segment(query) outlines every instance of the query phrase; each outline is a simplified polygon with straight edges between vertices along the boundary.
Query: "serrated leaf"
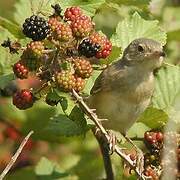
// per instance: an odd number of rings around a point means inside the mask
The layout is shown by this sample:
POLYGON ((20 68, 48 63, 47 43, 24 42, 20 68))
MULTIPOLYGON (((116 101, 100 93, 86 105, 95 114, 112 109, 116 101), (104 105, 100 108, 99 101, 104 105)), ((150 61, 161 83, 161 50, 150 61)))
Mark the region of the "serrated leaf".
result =
POLYGON ((51 9, 51 4, 54 4, 58 1, 56 0, 33 0, 29 1, 25 0, 20 0, 16 2, 15 7, 16 10, 14 14, 14 19, 18 24, 22 25, 22 24, 26 18, 31 16, 32 14, 36 14, 40 12, 42 13, 40 14, 46 14, 48 17, 48 13, 53 12, 52 7, 51 9))
POLYGON ((4 89, 9 82, 15 79, 14 74, 12 73, 7 75, 3 75, 1 76, 0 74, 0 89, 4 89))
POLYGON ((70 94, 63 92, 62 92, 57 89, 53 91, 56 91, 57 94, 60 98, 60 102, 63 112, 67 115, 69 115, 74 107, 75 107, 75 104, 70 95, 70 94))
POLYGON ((156 76, 155 89, 155 91, 152 99, 152 103, 153 107, 160 109, 162 109, 167 112, 174 106, 174 103, 178 94, 180 93, 180 67, 176 66, 172 67, 164 67, 159 70, 156 76))
POLYGON ((65 10, 65 8, 72 6, 78 6, 83 10, 85 14, 90 16, 94 16, 95 13, 98 8, 104 3, 105 3, 105 0, 85 0, 87 1, 81 0, 69 0, 63 1, 65 0, 60 0, 58 1, 62 8, 65 10))
POLYGON ((19 39, 24 38, 24 36, 22 32, 20 27, 16 24, 7 19, 6 19, 2 17, 0 17, 0 26, 7 30, 15 37, 19 39))
MULTIPOLYGON (((8 74, 8 73, 12 72, 12 68, 11 65, 17 60, 18 56, 19 55, 15 54, 11 55, 9 52, 9 50, 4 48, 0 46, 0 75, 8 74)), ((7 40, 7 38, 10 38, 12 41, 15 40, 15 37, 5 29, 1 29, 0 27, 0 44, 1 44, 5 41, 3 40, 7 40)))
POLYGON ((75 106, 71 112, 71 115, 70 113, 69 118, 75 122, 75 123, 83 130, 81 131, 85 133, 87 130, 87 124, 86 119, 82 110, 77 106, 75 106))
POLYGON ((58 137, 61 136, 74 136, 79 135, 83 133, 83 131, 75 122, 71 120, 66 116, 62 114, 60 114, 52 118, 49 122, 48 126, 43 130, 44 132, 44 133, 53 135, 58 137))
POLYGON ((59 102, 62 98, 59 96, 55 90, 50 90, 47 95, 46 98, 50 100, 55 102, 59 102))
POLYGON ((112 36, 111 40, 113 45, 119 47, 120 47, 124 50, 128 45, 129 43, 135 39, 145 37, 143 38, 148 38, 153 39, 159 42, 163 45, 165 45, 166 41, 166 33, 160 29, 160 28, 158 25, 159 22, 157 20, 151 21, 145 20, 136 12, 129 18, 127 18, 119 23, 116 29, 116 33, 112 36))
POLYGON ((150 107, 148 108, 147 108, 143 114, 138 118, 138 122, 142 122, 143 123, 150 128, 153 129, 161 128, 167 123, 168 119, 168 115, 162 110, 151 107, 150 107))

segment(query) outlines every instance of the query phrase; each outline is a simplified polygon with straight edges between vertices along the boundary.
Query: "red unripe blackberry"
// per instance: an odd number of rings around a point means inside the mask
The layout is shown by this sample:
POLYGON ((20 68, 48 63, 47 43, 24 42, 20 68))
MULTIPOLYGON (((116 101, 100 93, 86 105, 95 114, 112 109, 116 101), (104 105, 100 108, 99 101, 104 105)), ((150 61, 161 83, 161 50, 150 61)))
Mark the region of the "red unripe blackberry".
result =
POLYGON ((69 7, 71 8, 67 8, 64 14, 66 20, 68 20, 72 21, 76 19, 77 17, 82 15, 83 14, 80 8, 78 7, 69 7))
POLYGON ((62 41, 68 41, 73 39, 72 29, 71 29, 70 25, 66 23, 67 24, 63 23, 59 23, 56 28, 55 31, 55 39, 62 41))
POLYGON ((147 167, 146 168, 144 174, 146 176, 152 179, 153 180, 158 180, 159 178, 155 170, 153 169, 149 166, 147 167))
POLYGON ((146 141, 151 144, 153 144, 157 142, 156 138, 156 134, 153 133, 155 132, 151 132, 147 131, 146 133, 145 131, 144 137, 145 141, 146 141))
POLYGON ((100 45, 96 43, 94 43, 88 38, 84 39, 79 45, 78 50, 79 54, 84 56, 88 58, 95 56, 96 56, 97 53, 100 49, 100 45))
POLYGON ((93 71, 93 70, 92 66, 88 60, 80 58, 77 58, 73 60, 74 64, 74 68, 77 75, 78 74, 80 77, 85 78, 89 78, 91 75, 93 71))
POLYGON ((96 54, 96 57, 99 58, 105 58, 109 56, 112 50, 112 45, 110 41, 105 35, 101 34, 97 33, 99 32, 95 32, 91 34, 89 38, 93 43, 99 44, 101 48, 100 49, 96 54))
POLYGON ((89 34, 93 29, 93 22, 92 22, 90 17, 83 15, 84 16, 79 16, 74 20, 71 22, 71 28, 73 32, 73 35, 76 37, 82 38, 88 36, 89 34))
POLYGON ((13 71, 16 77, 21 79, 25 79, 29 77, 28 76, 29 71, 28 70, 21 61, 19 61, 13 65, 13 71))
POLYGON ((57 73, 55 77, 57 85, 65 91, 71 91, 73 88, 74 90, 74 88, 76 84, 76 80, 74 76, 71 72, 72 71, 66 70, 62 70, 61 72, 57 73))
POLYGON ((157 132, 156 135, 156 139, 158 142, 162 142, 163 140, 163 134, 161 132, 157 132))
POLYGON ((23 90, 16 92, 13 96, 13 104, 18 108, 21 110, 24 110, 29 108, 32 107, 35 100, 35 99, 31 91, 26 89, 23 89, 23 90))
POLYGON ((76 75, 76 80, 74 90, 78 92, 83 90, 85 86, 85 80, 80 77, 77 77, 76 75))
POLYGON ((39 16, 33 15, 31 17, 26 19, 23 25, 23 32, 25 35, 26 36, 33 39, 35 41, 40 41, 46 38, 49 33, 50 29, 48 24, 44 18, 39 16))
POLYGON ((27 51, 30 51, 32 54, 33 55, 36 57, 40 57, 43 53, 44 47, 44 43, 41 41, 33 41, 28 44, 27 45, 27 51))

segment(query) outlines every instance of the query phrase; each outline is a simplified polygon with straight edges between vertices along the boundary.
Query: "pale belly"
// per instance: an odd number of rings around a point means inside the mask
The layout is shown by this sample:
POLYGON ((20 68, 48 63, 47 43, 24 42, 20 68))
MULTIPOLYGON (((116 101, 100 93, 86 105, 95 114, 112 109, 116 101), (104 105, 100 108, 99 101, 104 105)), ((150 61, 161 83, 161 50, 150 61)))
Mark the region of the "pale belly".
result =
POLYGON ((132 126, 139 116, 145 109, 148 105, 150 101, 150 97, 140 102, 130 102, 126 99, 124 99, 123 95, 117 94, 119 95, 113 96, 112 97, 112 93, 107 93, 103 92, 105 93, 99 93, 93 96, 89 99, 88 103, 91 108, 95 108, 97 113, 98 117, 103 118, 107 118, 108 120, 107 121, 103 121, 103 124, 105 128, 114 130, 125 134, 131 126, 132 126))

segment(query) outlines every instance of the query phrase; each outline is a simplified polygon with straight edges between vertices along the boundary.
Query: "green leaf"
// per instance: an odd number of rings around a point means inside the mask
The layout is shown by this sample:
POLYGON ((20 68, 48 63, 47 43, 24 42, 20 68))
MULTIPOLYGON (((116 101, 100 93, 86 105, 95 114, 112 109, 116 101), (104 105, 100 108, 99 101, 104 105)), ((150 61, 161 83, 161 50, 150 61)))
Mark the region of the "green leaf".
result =
POLYGON ((46 97, 47 99, 52 101, 55 102, 59 102, 62 98, 58 95, 56 91, 51 89, 48 93, 46 97))
POLYGON ((119 23, 116 29, 116 33, 113 35, 111 39, 113 46, 121 47, 123 50, 127 47, 129 43, 135 39, 145 37, 143 38, 148 38, 153 39, 159 42, 163 45, 165 45, 166 41, 166 33, 160 29, 160 28, 158 25, 159 22, 157 20, 151 21, 145 20, 136 12, 129 18, 127 18, 119 23))
MULTIPOLYGON (((51 117, 54 116, 55 112, 55 108, 51 107, 47 105, 42 101, 39 101, 35 103, 32 108, 28 109, 24 111, 27 117, 27 121, 28 122, 24 123, 22 130, 25 134, 26 133, 30 130, 35 130, 34 137, 40 138, 43 136, 40 136, 41 131, 48 126, 49 122, 51 117)), ((46 138, 45 136, 44 138, 46 138)))
POLYGON ((83 91, 83 93, 88 94, 86 95, 90 95, 90 92, 93 86, 95 81, 102 71, 98 70, 94 70, 91 77, 87 80, 85 87, 83 91))
POLYGON ((164 26, 167 31, 167 34, 168 40, 180 40, 180 7, 165 7, 164 11, 163 12, 163 22, 164 26))
POLYGON ((43 180, 53 180, 58 179, 64 177, 68 175, 67 173, 61 173, 59 169, 58 170, 58 165, 44 157, 42 157, 38 163, 35 168, 35 172, 38 177, 38 179, 43 180))
MULTIPOLYGON (((2 47, 0 47, 0 75, 3 74, 3 75, 12 72, 12 68, 11 65, 17 60, 18 56, 19 55, 15 54, 11 55, 9 52, 9 50, 2 47)), ((15 37, 5 29, 1 29, 0 27, 0 44, 1 44, 5 41, 3 40, 7 40, 8 36, 12 41, 15 40, 15 37)))
POLYGON ((145 132, 151 129, 143 123, 139 122, 135 122, 137 123, 133 123, 135 124, 129 129, 128 134, 129 137, 143 137, 145 132))
POLYGON ((105 59, 103 59, 102 62, 101 60, 102 64, 109 64, 119 59, 119 58, 121 54, 122 53, 121 48, 114 46, 112 47, 112 51, 110 55, 111 56, 109 56, 105 59))
POLYGON ((55 90, 54 90, 59 97, 60 98, 60 102, 63 112, 68 116, 71 112, 75 105, 75 104, 70 95, 70 94, 63 92, 62 92, 57 89, 55 90))
POLYGON ((3 75, 1 76, 0 74, 0 89, 4 89, 5 88, 8 83, 9 85, 9 82, 15 79, 14 74, 12 73, 7 75, 3 75))
POLYGON ((83 10, 85 14, 90 16, 94 16, 97 9, 104 3, 105 3, 105 0, 85 0, 87 1, 81 0, 69 0, 63 1, 65 0, 60 0, 58 1, 62 8, 65 10, 65 8, 72 6, 79 6, 83 10))
POLYGON ((107 3, 112 3, 110 2, 115 3, 121 5, 127 5, 136 6, 140 6, 149 5, 149 4, 151 0, 107 0, 107 3))
POLYGON ((20 179, 33 180, 37 180, 36 176, 34 172, 34 169, 31 167, 27 167, 29 168, 21 168, 11 173, 8 173, 6 178, 4 179, 11 180, 20 179))
POLYGON ((69 118, 75 122, 75 123, 83 130, 81 131, 85 133, 87 130, 87 124, 86 119, 82 110, 77 106, 75 106, 71 112, 71 115, 70 113, 69 118))
POLYGON ((155 89, 155 91, 152 99, 152 103, 153 107, 160 109, 162 109, 167 112, 174 106, 174 103, 178 94, 180 93, 180 67, 176 66, 172 67, 168 66, 169 67, 164 67, 159 70, 156 76, 155 89))
POLYGON ((36 14, 40 12, 42 13, 40 14, 46 14, 47 17, 49 12, 50 13, 54 11, 53 10, 51 7, 51 4, 54 4, 58 1, 56 0, 33 0, 29 1, 25 0, 20 0, 16 2, 15 7, 16 10, 14 14, 14 19, 18 24, 22 25, 22 24, 26 18, 31 16, 32 14, 36 14))
POLYGON ((54 164, 46 158, 44 157, 42 157, 38 163, 35 169, 36 174, 39 175, 48 175, 52 174, 53 170, 54 170, 55 164, 54 164))
POLYGON ((60 114, 54 117, 50 120, 48 125, 43 131, 43 133, 48 134, 50 134, 57 137, 62 136, 72 136, 79 135, 83 133, 83 129, 79 127, 76 123, 76 122, 73 121, 66 116, 62 114, 60 114))
POLYGON ((24 36, 22 32, 20 27, 16 24, 7 19, 6 19, 2 17, 0 17, 0 26, 4 28, 9 31, 12 35, 15 35, 13 36, 19 39, 24 38, 24 36))
POLYGON ((151 107, 147 108, 143 114, 138 118, 138 122, 142 122, 143 123, 147 126, 152 129, 156 129, 161 128, 167 123, 168 119, 168 115, 162 110, 151 107))

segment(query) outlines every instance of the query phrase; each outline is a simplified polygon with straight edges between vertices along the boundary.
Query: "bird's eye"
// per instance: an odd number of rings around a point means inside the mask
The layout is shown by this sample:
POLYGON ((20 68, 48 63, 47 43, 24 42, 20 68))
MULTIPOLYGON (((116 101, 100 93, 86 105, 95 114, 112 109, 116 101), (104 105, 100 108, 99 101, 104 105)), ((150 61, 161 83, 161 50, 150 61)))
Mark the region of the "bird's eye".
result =
POLYGON ((138 51, 140 52, 144 52, 144 49, 142 45, 138 45, 138 51))

